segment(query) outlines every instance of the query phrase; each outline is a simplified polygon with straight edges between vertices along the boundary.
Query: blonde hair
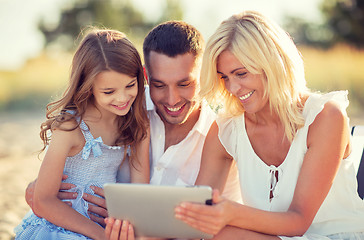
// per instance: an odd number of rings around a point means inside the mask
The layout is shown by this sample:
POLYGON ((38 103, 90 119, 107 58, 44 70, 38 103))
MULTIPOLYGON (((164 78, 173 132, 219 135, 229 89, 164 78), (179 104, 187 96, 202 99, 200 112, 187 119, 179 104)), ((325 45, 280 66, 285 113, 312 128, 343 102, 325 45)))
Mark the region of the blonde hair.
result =
POLYGON ((230 51, 242 64, 247 70, 253 74, 262 74, 262 80, 265 91, 264 95, 268 97, 271 111, 276 112, 284 126, 287 138, 292 141, 297 130, 303 126, 304 122, 302 115, 302 110, 301 95, 308 92, 304 75, 304 71, 303 62, 300 54, 292 40, 286 32, 273 22, 259 13, 252 11, 248 11, 235 15, 222 22, 218 28, 208 41, 203 58, 201 74, 201 85, 200 96, 206 98, 208 102, 214 106, 223 105, 224 113, 230 116, 234 116, 242 114, 244 110, 238 98, 229 93, 224 84, 223 80, 219 79, 216 66, 219 55, 226 50, 230 51))
POLYGON ((72 60, 70 79, 69 85, 62 98, 47 105, 47 109, 46 116, 48 120, 42 123, 40 135, 44 145, 43 151, 50 140, 47 132, 55 128, 59 128, 66 130, 72 130, 76 128, 70 129, 63 129, 62 123, 73 120, 77 118, 81 120, 86 109, 89 104, 94 104, 94 98, 92 92, 93 83, 97 74, 104 71, 113 71, 137 78, 138 92, 130 110, 125 116, 118 116, 119 136, 114 144, 126 147, 131 145, 132 153, 134 153, 135 145, 147 136, 147 128, 149 124, 145 104, 145 99, 144 88, 145 82, 141 60, 138 51, 122 32, 111 30, 90 28, 78 47, 72 60), (68 113, 72 110, 72 114, 68 113))

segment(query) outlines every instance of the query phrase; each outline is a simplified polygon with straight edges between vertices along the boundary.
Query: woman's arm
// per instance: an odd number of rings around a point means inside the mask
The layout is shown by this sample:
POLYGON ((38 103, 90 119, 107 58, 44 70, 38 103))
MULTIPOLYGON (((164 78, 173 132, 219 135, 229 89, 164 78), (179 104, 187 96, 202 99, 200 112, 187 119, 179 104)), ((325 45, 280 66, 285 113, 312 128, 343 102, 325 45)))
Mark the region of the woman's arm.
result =
POLYGON ((210 234, 217 234, 222 228, 226 226, 229 220, 223 214, 228 213, 224 208, 229 201, 221 197, 220 194, 223 190, 232 164, 233 158, 230 154, 228 154, 218 137, 218 126, 216 122, 214 122, 211 127, 206 137, 203 149, 201 163, 199 173, 195 185, 206 185, 210 186, 214 189, 212 198, 214 205, 210 206, 185 202, 175 209, 176 214, 176 218, 181 219, 193 227, 210 234))
POLYGON ((308 132, 307 141, 307 145, 308 149, 303 162, 293 199, 288 211, 298 213, 300 217, 298 221, 301 225, 301 229, 297 231, 305 232, 311 224, 316 214, 326 197, 333 183, 342 159, 347 157, 350 152, 350 131, 346 116, 335 104, 328 102, 324 108, 311 125, 308 132))
POLYGON ((224 187, 232 164, 233 158, 227 152, 224 147, 221 143, 218 137, 218 127, 215 121, 211 127, 206 137, 203 149, 201 163, 199 173, 195 185, 208 185, 215 189, 219 189, 220 192, 223 192, 224 187))
POLYGON ((69 230, 77 232, 95 239, 104 239, 104 232, 103 228, 80 214, 57 197, 61 182, 66 157, 80 144, 78 129, 72 131, 54 130, 52 134, 52 140, 41 166, 35 188, 34 193, 33 208, 36 214, 59 226, 69 230))
MULTIPOLYGON (((311 224, 318 210, 328 193, 330 189, 339 166, 341 160, 348 155, 349 143, 349 131, 346 117, 339 109, 339 108, 331 103, 327 103, 322 111, 316 118, 309 129, 307 140, 307 145, 308 149, 299 175, 292 202, 287 212, 269 212, 249 207, 223 199, 218 201, 214 206, 206 206, 189 203, 185 203, 176 209, 181 219, 194 226, 207 226, 211 225, 211 221, 219 225, 219 230, 210 230, 214 235, 224 226, 229 225, 265 234, 276 235, 296 236, 304 234, 311 224)), ((210 163, 217 160, 210 159, 210 163)))
MULTIPOLYGON (((349 130, 346 116, 338 107, 331 103, 327 103, 324 108, 317 116, 313 123, 310 125, 307 138, 307 151, 304 158, 291 204, 287 212, 281 213, 275 213, 260 211, 248 208, 244 212, 248 218, 242 226, 255 231, 278 235, 294 236, 303 234, 307 231, 319 209, 326 197, 331 187, 341 162, 343 158, 348 156, 349 152, 349 130)), ((238 225, 238 219, 231 222, 232 225, 238 225)))

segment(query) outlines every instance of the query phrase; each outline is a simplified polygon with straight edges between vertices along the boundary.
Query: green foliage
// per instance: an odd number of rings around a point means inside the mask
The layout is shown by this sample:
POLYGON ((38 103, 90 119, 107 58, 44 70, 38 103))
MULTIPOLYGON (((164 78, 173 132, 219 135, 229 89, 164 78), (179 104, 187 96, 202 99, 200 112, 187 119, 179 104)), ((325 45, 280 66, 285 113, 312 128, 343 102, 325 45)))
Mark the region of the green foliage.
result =
POLYGON ((324 0, 321 4, 321 9, 324 19, 323 23, 310 22, 294 16, 287 16, 283 27, 292 35, 296 43, 301 44, 327 48, 331 47, 339 43, 344 43, 360 48, 364 47, 364 0, 324 0))
POLYGON ((166 0, 166 5, 164 11, 163 10, 164 14, 161 17, 159 21, 160 22, 162 22, 170 20, 183 20, 183 10, 178 0, 166 0))
POLYGON ((286 16, 284 24, 284 28, 293 38, 294 42, 298 45, 309 45, 315 47, 325 48, 326 49, 334 45, 333 38, 333 32, 328 28, 326 24, 320 24, 308 22, 308 21, 298 17, 294 16, 286 16))
POLYGON ((73 50, 77 44, 74 43, 82 30, 89 26, 94 26, 102 28, 107 28, 116 29, 127 34, 130 39, 134 42, 140 42, 151 29, 160 22, 173 19, 183 19, 183 13, 179 0, 166 0, 166 4, 159 19, 155 22, 147 21, 141 12, 133 5, 131 0, 116 1, 110 0, 75 0, 72 6, 62 8, 61 15, 58 24, 52 25, 42 19, 39 23, 38 27, 45 37, 46 47, 53 45, 59 46, 64 50, 73 50))
POLYGON ((141 12, 134 8, 130 0, 118 1, 104 0, 106 1, 94 0, 79 0, 74 2, 74 5, 68 8, 62 10, 59 23, 55 26, 48 26, 48 23, 43 20, 40 21, 39 28, 45 36, 47 46, 51 44, 58 44, 65 50, 72 50, 75 46, 74 41, 83 29, 88 26, 95 26, 105 28, 117 29, 126 33, 130 33, 132 28, 136 35, 143 33, 152 26, 152 23, 146 23, 141 12))
POLYGON ((322 4, 321 9, 327 21, 327 23, 332 30, 334 34, 333 41, 338 42, 345 42, 360 48, 364 47, 364 1, 360 0, 324 0, 322 4))

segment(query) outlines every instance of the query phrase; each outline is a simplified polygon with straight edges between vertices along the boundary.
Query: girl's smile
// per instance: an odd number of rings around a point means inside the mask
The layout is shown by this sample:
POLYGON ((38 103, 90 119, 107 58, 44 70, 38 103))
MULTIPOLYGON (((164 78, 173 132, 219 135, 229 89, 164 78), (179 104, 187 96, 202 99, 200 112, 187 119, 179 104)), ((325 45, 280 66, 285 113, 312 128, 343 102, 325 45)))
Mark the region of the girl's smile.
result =
POLYGON ((95 100, 95 105, 102 111, 106 114, 112 113, 112 114, 120 116, 126 115, 129 111, 136 97, 138 92, 137 79, 133 77, 114 71, 103 71, 96 75, 93 88, 93 93, 95 100))
POLYGON ((112 103, 112 106, 118 110, 122 111, 122 110, 126 109, 129 104, 130 101, 126 102, 128 103, 117 105, 113 105, 112 103))

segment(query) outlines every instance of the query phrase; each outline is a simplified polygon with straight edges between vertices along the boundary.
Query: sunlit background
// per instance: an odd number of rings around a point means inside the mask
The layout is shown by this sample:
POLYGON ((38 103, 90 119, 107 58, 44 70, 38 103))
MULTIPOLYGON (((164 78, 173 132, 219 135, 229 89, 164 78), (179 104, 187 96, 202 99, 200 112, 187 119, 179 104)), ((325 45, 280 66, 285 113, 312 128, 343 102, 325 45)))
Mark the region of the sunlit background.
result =
POLYGON ((246 10, 258 10, 275 20, 290 33, 302 54, 305 63, 308 86, 316 91, 348 90, 350 102, 348 112, 351 119, 350 125, 364 124, 364 0, 307 0, 303 1, 281 0, 103 0, 0 0, 0 213, 0 239, 12 239, 13 229, 29 209, 24 200, 24 190, 28 182, 36 177, 40 163, 35 152, 40 149, 41 144, 38 133, 40 124, 44 117, 45 104, 59 96, 63 91, 68 81, 69 69, 73 52, 78 43, 78 35, 85 26, 91 25, 117 29, 126 33, 141 53, 143 39, 149 30, 158 23, 172 19, 183 20, 197 27, 207 40, 221 21, 236 13, 246 10))

